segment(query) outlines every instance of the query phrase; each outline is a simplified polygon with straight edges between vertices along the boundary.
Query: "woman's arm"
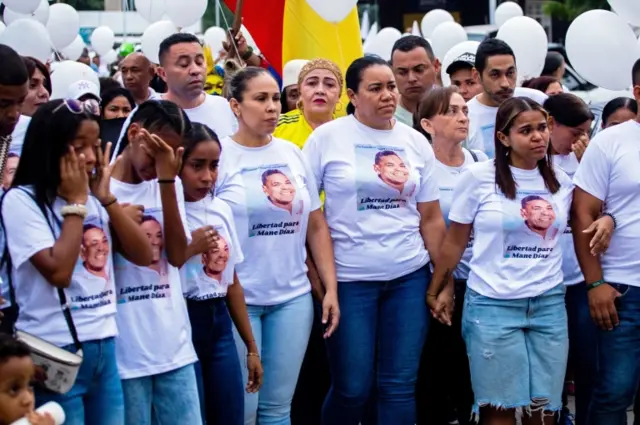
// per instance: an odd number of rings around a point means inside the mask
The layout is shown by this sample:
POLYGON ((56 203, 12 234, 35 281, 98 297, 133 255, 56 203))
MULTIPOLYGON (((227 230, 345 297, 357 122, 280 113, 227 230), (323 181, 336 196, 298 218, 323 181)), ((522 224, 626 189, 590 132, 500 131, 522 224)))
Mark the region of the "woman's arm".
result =
POLYGON ((106 204, 106 210, 109 216, 111 227, 113 231, 114 240, 114 244, 119 252, 129 261, 138 266, 146 267, 152 263, 153 255, 149 241, 139 225, 126 213, 124 208, 116 201, 111 204, 106 204))
POLYGON ((435 265, 432 281, 429 287, 428 293, 432 296, 437 296, 445 287, 450 281, 453 273, 463 255, 469 240, 473 224, 463 224, 455 222, 451 222, 439 252, 439 257, 435 265))
POLYGON ((432 262, 436 265, 439 260, 441 246, 445 236, 446 230, 446 225, 440 207, 439 200, 428 202, 419 202, 417 205, 418 212, 420 213, 420 232, 424 242, 425 247, 429 253, 432 262))
POLYGON ((84 218, 74 215, 69 215, 63 218, 60 236, 55 242, 52 247, 46 248, 34 254, 30 260, 39 273, 50 283, 57 288, 68 288, 71 284, 73 272, 79 257, 82 243, 84 218))
POLYGON ((187 253, 188 242, 178 204, 175 183, 159 183, 163 214, 165 246, 168 262, 173 266, 179 268, 188 260, 187 253))

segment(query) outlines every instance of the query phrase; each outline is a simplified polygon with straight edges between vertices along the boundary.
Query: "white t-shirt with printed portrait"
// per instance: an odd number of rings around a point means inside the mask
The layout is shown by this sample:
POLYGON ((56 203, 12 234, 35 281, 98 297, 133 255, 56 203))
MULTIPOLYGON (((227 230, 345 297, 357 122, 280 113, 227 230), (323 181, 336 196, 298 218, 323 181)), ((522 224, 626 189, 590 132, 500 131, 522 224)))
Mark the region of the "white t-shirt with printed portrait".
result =
MULTIPOLYGON (((42 212, 32 197, 21 188, 14 188, 7 193, 2 205, 2 215, 7 230, 6 237, 13 266, 12 281, 15 291, 16 302, 21 310, 15 327, 58 346, 71 345, 73 341, 68 325, 63 316, 57 289, 40 274, 30 260, 38 252, 53 247, 60 234, 60 225, 63 220, 59 210, 67 203, 58 197, 53 204, 53 211, 58 221, 48 211, 48 218, 54 229, 55 235, 42 212)), ((88 214, 84 222, 81 252, 74 270, 70 286, 64 290, 71 309, 71 314, 81 342, 112 337, 117 334, 116 321, 116 302, 113 260, 113 248, 107 213, 95 198, 90 196, 86 205, 88 214)), ((24 188, 31 193, 31 188, 24 188)))
POLYGON ((617 224, 608 249, 600 258, 605 281, 633 286, 640 287, 640 257, 637 250, 640 245, 640 174, 640 124, 634 119, 599 132, 590 143, 583 156, 574 178, 575 185, 605 203, 607 211, 615 217, 617 224))
POLYGON ((218 234, 217 247, 205 253, 197 255, 188 260, 181 270, 184 296, 188 299, 198 301, 226 297, 228 287, 234 283, 234 273, 237 264, 241 263, 244 259, 236 231, 232 212, 230 207, 224 202, 216 198, 209 197, 197 202, 187 202, 185 206, 189 228, 191 232, 208 225, 214 227, 218 234))
MULTIPOLYGON (((469 138, 466 147, 470 149, 484 151, 490 159, 495 157, 495 124, 498 107, 487 106, 479 102, 477 96, 467 102, 469 112, 468 116, 470 125, 469 138)), ((514 92, 514 97, 528 97, 540 104, 542 106, 548 97, 545 93, 537 90, 521 87, 517 87, 514 92)))
MULTIPOLYGON (((147 181, 137 184, 129 184, 111 178, 111 190, 121 203, 144 206, 143 220, 140 226, 149 239, 153 254, 153 263, 148 267, 135 266, 120 255, 115 255, 115 273, 118 305, 117 320, 119 332, 116 347, 117 360, 120 377, 125 380, 163 373, 194 363, 197 359, 192 343, 190 324, 182 291, 180 271, 169 263, 166 255, 160 186, 156 180, 147 181)), ((176 178, 175 187, 182 221, 188 241, 190 237, 184 206, 183 188, 180 180, 176 178)))
MULTIPOLYGON (((474 163, 488 160, 487 155, 480 151, 473 151, 477 158, 476 161, 468 149, 463 149, 465 157, 464 163, 457 167, 449 166, 442 163, 436 159, 436 163, 435 176, 439 185, 440 197, 440 207, 448 227, 449 223, 448 215, 453 198, 453 192, 457 181, 461 173, 470 165, 474 163)), ((473 232, 464 253, 458 265, 454 271, 454 278, 467 280, 469 272, 469 263, 472 254, 473 238, 473 232)))
MULTIPOLYGON (((563 256, 562 268, 563 272, 565 285, 570 286, 583 282, 584 278, 578 262, 573 240, 572 229, 569 222, 560 240, 560 244, 562 248, 563 256)), ((572 180, 579 165, 578 159, 573 152, 568 155, 553 155, 553 163, 567 174, 572 180)))
POLYGON ((246 303, 250 305, 278 305, 310 292, 311 287, 307 276, 306 257, 306 240, 309 214, 321 208, 318 190, 314 178, 299 148, 290 142, 275 137, 265 146, 258 148, 245 147, 226 137, 222 142, 222 155, 216 193, 216 197, 228 204, 231 208, 245 261, 235 268, 244 290, 246 303))
POLYGON ((468 287, 484 296, 497 299, 514 299, 536 297, 563 282, 561 237, 567 224, 573 190, 571 179, 556 166, 555 173, 561 187, 554 195, 549 192, 538 169, 526 170, 511 167, 517 190, 515 200, 507 199, 495 185, 496 172, 493 160, 470 165, 459 178, 454 191, 449 220, 464 224, 473 224, 474 241, 470 263, 470 271, 467 283, 468 287))
POLYGON ((401 277, 426 265, 430 259, 419 230, 420 218, 417 203, 437 201, 439 196, 438 185, 434 175, 436 164, 434 153, 427 140, 418 132, 398 121, 391 130, 374 130, 360 123, 354 116, 350 115, 330 122, 315 130, 306 143, 303 150, 316 179, 326 195, 324 210, 333 239, 338 281, 385 281, 401 277))

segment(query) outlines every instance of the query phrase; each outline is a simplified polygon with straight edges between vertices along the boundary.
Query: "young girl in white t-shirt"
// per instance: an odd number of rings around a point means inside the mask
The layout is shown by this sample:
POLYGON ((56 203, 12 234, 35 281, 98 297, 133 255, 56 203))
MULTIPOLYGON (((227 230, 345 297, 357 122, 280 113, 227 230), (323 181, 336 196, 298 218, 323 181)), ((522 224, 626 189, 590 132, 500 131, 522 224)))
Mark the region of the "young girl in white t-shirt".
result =
POLYGON ((117 361, 124 392, 127 425, 159 425, 181 423, 198 425, 202 423, 194 365, 197 360, 191 338, 191 330, 182 291, 179 268, 188 260, 187 249, 190 237, 185 211, 182 185, 177 176, 181 164, 183 139, 191 126, 189 119, 179 107, 169 101, 148 101, 139 106, 133 116, 123 139, 126 147, 112 168, 112 185, 114 193, 123 201, 139 207, 138 223, 148 239, 153 253, 151 266, 140 267, 130 263, 126 257, 117 256, 115 261, 118 313, 117 361))
POLYGON ((185 148, 180 176, 184 186, 185 205, 187 218, 193 241, 189 248, 189 259, 182 269, 182 282, 193 333, 193 343, 199 360, 197 374, 202 383, 201 403, 205 411, 206 422, 213 424, 244 425, 244 389, 241 366, 248 369, 247 392, 253 393, 258 391, 262 383, 262 367, 257 345, 253 335, 242 288, 235 272, 237 264, 242 263, 244 259, 231 209, 227 204, 214 196, 213 191, 217 179, 221 148, 217 135, 205 125, 195 123, 185 139, 185 148), (246 361, 240 363, 233 335, 234 324, 247 348, 246 361))
MULTIPOLYGON (((99 109, 96 101, 55 100, 44 105, 35 113, 26 135, 20 164, 11 187, 2 200, 2 217, 12 269, 12 283, 19 312, 16 328, 75 353, 81 350, 82 362, 73 387, 66 394, 58 394, 36 386, 36 402, 38 406, 50 401, 61 403, 66 415, 65 425, 124 425, 124 412, 122 388, 116 365, 116 292, 113 262, 114 254, 125 256, 134 263, 144 267, 151 262, 151 250, 145 236, 125 210, 112 190, 108 162, 110 143, 103 156, 100 148, 99 131, 99 109), (71 316, 64 317, 62 304, 66 298, 71 316), (75 328, 77 339, 72 335, 75 328)), ((57 377, 49 375, 44 385, 50 388, 57 377)))
POLYGON ((553 167, 549 154, 548 115, 540 105, 528 98, 512 98, 502 104, 497 113, 495 139, 495 160, 470 165, 460 177, 454 190, 449 219, 450 223, 427 297, 430 306, 438 316, 449 316, 448 307, 452 292, 442 290, 463 256, 473 230, 474 238, 462 323, 462 332, 466 344, 475 399, 474 409, 487 425, 503 423, 506 416, 515 415, 515 408, 522 407, 536 422, 543 423, 543 416, 561 410, 568 346, 567 316, 565 307, 560 238, 566 228, 574 185, 563 171, 553 167))

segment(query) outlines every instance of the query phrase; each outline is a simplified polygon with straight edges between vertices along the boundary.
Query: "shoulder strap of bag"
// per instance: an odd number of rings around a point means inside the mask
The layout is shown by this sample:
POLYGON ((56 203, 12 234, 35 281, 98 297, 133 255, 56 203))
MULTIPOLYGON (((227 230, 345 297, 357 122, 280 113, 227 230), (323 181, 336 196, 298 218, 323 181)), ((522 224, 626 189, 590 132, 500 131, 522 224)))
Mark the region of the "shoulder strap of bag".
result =
POLYGON ((475 162, 479 162, 479 159, 477 155, 473 150, 469 149, 468 150, 472 157, 474 161, 475 162))
MULTIPOLYGON (((77 332, 70 310, 70 306, 63 288, 57 288, 59 299, 64 317, 72 337, 74 345, 77 351, 82 350, 82 345, 79 339, 77 332)), ((54 237, 56 240, 56 234, 52 223, 51 223, 47 209, 50 211, 52 217, 61 230, 61 223, 51 208, 43 208, 39 206, 54 237)), ((21 187, 17 188, 28 195, 29 195, 36 205, 39 205, 34 195, 29 191, 21 187)), ((5 251, 4 256, 8 258, 8 264, 11 265, 10 256, 8 250, 8 244, 6 241, 6 232, 5 235, 5 251)), ((11 277, 10 282, 12 294, 13 294, 13 285, 11 285, 11 277)), ((9 268, 9 275, 11 275, 11 268, 9 268)), ((4 230, 4 222, 2 222, 3 228, 4 230)))
MULTIPOLYGON (((7 232, 2 214, 0 213, 0 227, 2 232, 4 236, 4 245, 2 248, 2 256, 0 262, 0 268, 5 267, 7 271, 7 276, 9 288, 10 298, 11 305, 17 308, 17 304, 15 298, 15 294, 14 289, 12 283, 12 272, 11 274, 12 267, 12 263, 11 258, 9 253, 8 244, 6 237, 7 232)), ((5 197, 8 192, 8 190, 2 194, 2 198, 0 200, 0 212, 2 211, 2 206, 4 202, 5 197)))

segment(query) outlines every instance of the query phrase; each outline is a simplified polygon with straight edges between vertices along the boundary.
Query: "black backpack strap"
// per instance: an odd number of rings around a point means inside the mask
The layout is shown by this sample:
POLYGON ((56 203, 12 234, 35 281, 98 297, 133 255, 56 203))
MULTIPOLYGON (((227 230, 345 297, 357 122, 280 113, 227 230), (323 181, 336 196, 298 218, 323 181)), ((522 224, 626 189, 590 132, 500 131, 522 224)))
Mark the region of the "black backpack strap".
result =
MULTIPOLYGON (((63 288, 57 288, 59 299, 64 317, 72 337, 74 345, 77 351, 82 350, 82 345, 79 339, 77 331, 71 313, 70 306, 63 288)), ((28 195, 40 209, 46 221, 49 226, 53 236, 56 240, 56 233, 47 212, 48 209, 53 219, 61 230, 61 224, 62 224, 51 208, 43 208, 37 201, 33 193, 21 187, 17 188, 28 195)), ((6 240, 6 230, 5 232, 5 250, 3 256, 3 264, 5 261, 5 257, 8 265, 9 276, 11 276, 12 265, 8 249, 8 244, 6 240)), ((9 279, 13 298, 14 289, 10 277, 9 279)), ((3 218, 2 220, 3 231, 5 230, 3 218)), ((0 217, 2 216, 1 211, 1 204, 0 207, 0 217)), ((5 193, 2 199, 4 201, 5 193)))
POLYGON ((473 150, 469 149, 467 149, 471 155, 474 160, 474 162, 479 162, 479 159, 477 155, 473 150))

